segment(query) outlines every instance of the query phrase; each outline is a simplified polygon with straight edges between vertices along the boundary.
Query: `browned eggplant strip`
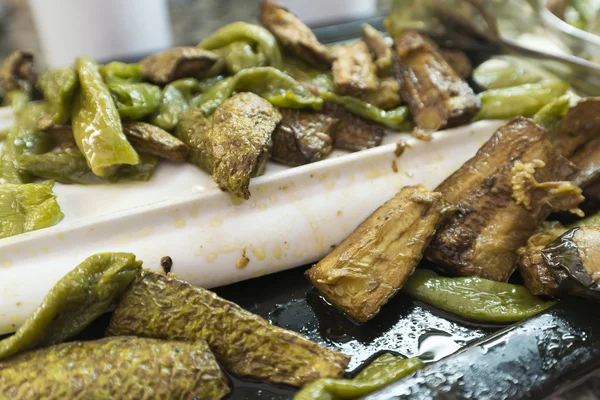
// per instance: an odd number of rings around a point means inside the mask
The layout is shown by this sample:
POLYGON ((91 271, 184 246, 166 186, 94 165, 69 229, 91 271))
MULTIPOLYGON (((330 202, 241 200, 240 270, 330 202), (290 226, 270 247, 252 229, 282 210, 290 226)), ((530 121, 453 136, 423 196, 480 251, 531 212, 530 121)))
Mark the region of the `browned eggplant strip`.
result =
POLYGON ((276 161, 289 165, 296 166, 321 160, 331 152, 333 148, 333 138, 334 130, 338 120, 325 114, 311 111, 307 111, 288 109, 279 109, 282 119, 272 135, 273 145, 271 151, 271 158, 276 161))
POLYGON ((330 67, 333 60, 333 57, 325 46, 318 41, 312 30, 287 9, 276 2, 269 0, 265 0, 262 4, 260 12, 260 22, 268 29, 269 29, 285 48, 298 57, 311 64, 318 67, 330 67))
POLYGON ((353 43, 336 46, 333 51, 336 58, 333 63, 332 70, 334 83, 341 94, 354 96, 358 96, 377 89, 378 81, 376 73, 376 68, 368 48, 364 41, 358 41, 353 43))
POLYGON ((563 156, 569 158, 573 155, 578 148, 586 143, 600 133, 600 98, 589 98, 583 100, 569 110, 562 120, 553 143, 558 153, 563 156))
POLYGON ((517 203, 513 197, 513 164, 517 161, 527 163, 537 160, 544 163, 545 167, 533 170, 536 182, 562 181, 573 173, 573 167, 563 158, 557 155, 547 138, 547 132, 527 118, 516 118, 496 132, 489 141, 484 144, 477 154, 435 189, 441 192, 446 200, 457 207, 458 212, 439 228, 428 250, 426 257, 442 266, 450 273, 463 276, 475 276, 498 281, 506 281, 515 269, 517 260, 516 250, 525 245, 527 240, 555 207, 575 207, 581 200, 580 193, 574 195, 572 202, 549 200, 547 191, 535 188, 523 188, 528 194, 527 206, 517 203))
POLYGON ((518 249, 519 261, 519 270, 526 286, 533 294, 538 295, 554 296, 558 294, 558 284, 550 272, 543 259, 541 252, 546 246, 565 232, 565 229, 558 228, 534 235, 528 241, 526 246, 518 249))
POLYGON ((358 321, 364 322, 374 317, 388 300, 393 297, 411 275, 422 257, 426 247, 447 210, 445 201, 440 193, 431 192, 422 186, 404 187, 398 194, 377 210, 366 220, 345 240, 320 262, 307 271, 306 275, 327 300, 358 321))
POLYGON ((370 25, 364 23, 361 27, 361 35, 363 40, 366 44, 370 52, 378 74, 381 77, 386 77, 390 75, 392 71, 393 55, 391 47, 386 43, 385 39, 381 33, 370 25))
POLYGON ((468 123, 480 108, 479 100, 467 83, 461 79, 443 57, 434 43, 428 39, 414 32, 406 32, 394 39, 395 47, 398 56, 401 81, 401 97, 408 105, 417 127, 422 130, 439 130, 445 128, 468 123))
POLYGON ((199 73, 208 69, 216 62, 218 57, 215 53, 196 47, 189 46, 187 47, 176 47, 157 54, 154 54, 143 59, 140 63, 143 75, 147 80, 160 85, 164 85, 180 78, 198 76, 199 73))
POLYGON ((358 151, 378 146, 381 144, 385 132, 382 126, 355 115, 347 111, 343 106, 327 102, 325 102, 323 109, 324 113, 339 120, 335 127, 334 142, 334 148, 343 150, 354 151, 358 151))
POLYGON ((472 71, 472 64, 470 60, 466 54, 462 50, 448 49, 441 50, 441 54, 446 61, 448 63, 461 79, 467 79, 471 75, 472 71))

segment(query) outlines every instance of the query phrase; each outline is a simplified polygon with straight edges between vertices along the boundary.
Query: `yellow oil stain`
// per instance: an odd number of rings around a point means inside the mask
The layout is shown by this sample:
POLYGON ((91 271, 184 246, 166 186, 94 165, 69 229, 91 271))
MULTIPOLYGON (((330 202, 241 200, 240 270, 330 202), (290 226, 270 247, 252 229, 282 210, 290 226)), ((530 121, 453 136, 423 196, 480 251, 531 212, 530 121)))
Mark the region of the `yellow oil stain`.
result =
POLYGON ((95 229, 95 227, 91 227, 90 226, 89 231, 94 231, 95 229))
POLYGON ((329 190, 333 189, 335 185, 334 181, 329 180, 324 183, 324 187, 329 190))
POLYGON ((342 175, 341 174, 340 170, 336 170, 334 173, 334 177, 337 178, 338 178, 342 175))
POLYGON ((215 261, 218 256, 218 254, 214 253, 210 253, 206 256, 206 260, 209 262, 211 262, 215 261))
POLYGON ((341 210, 337 210, 336 215, 338 216, 342 216, 343 214, 341 210))
POLYGON ((42 247, 42 251, 45 253, 49 253, 49 251, 48 247, 42 247))
POLYGON ((286 241, 284 241, 284 246, 283 244, 284 249, 288 249, 289 247, 289 243, 286 241))
POLYGON ((61 233, 62 234, 57 234, 56 237, 57 240, 63 240, 65 237, 65 235, 61 233))
POLYGON ((321 182, 322 182, 326 180, 328 176, 328 174, 323 174, 321 175, 320 175, 316 178, 321 182))
POLYGON ((261 210, 265 210, 267 209, 267 205, 266 204, 261 202, 262 203, 258 203, 258 208, 261 210))
POLYGON ((204 253, 204 251, 203 246, 198 246, 200 247, 195 250, 194 251, 194 255, 198 256, 202 256, 204 253))
POLYGON ((382 176, 382 175, 381 171, 377 169, 372 168, 368 170, 366 174, 367 178, 372 179, 376 179, 382 176))
POLYGON ((16 306, 18 307, 22 306, 22 302, 16 302, 16 306))
POLYGON ((297 258, 301 258, 303 256, 303 252, 300 251, 300 250, 296 250, 293 252, 293 256, 297 258))
POLYGON ((244 201, 244 199, 238 197, 233 195, 230 195, 231 200, 233 204, 234 205, 236 206, 242 204, 244 201))
POLYGON ((253 276, 253 278, 256 278, 261 277, 267 274, 267 271, 265 270, 260 270, 256 272, 253 276))
POLYGON ((239 249, 239 246, 233 245, 228 245, 220 249, 220 253, 230 253, 235 251, 239 249))
POLYGON ((195 219, 197 218, 199 214, 200 206, 199 204, 194 203, 191 208, 190 213, 191 218, 195 219))
POLYGON ((237 260, 235 265, 237 269, 242 269, 246 267, 250 261, 248 257, 246 255, 246 248, 242 248, 242 253, 239 259, 237 260))
POLYGON ((269 198, 270 201, 274 203, 275 202, 277 201, 277 196, 273 194, 273 196, 272 194, 269 198))
POLYGON ((131 233, 119 235, 117 238, 118 243, 126 244, 137 238, 141 238, 149 236, 152 232, 153 231, 151 227, 145 227, 131 233))
POLYGON ((314 230, 318 229, 318 225, 317 223, 313 221, 313 222, 310 223, 311 228, 314 230))
POLYGON ((32 256, 36 256, 37 252, 37 251, 32 249, 30 252, 31 257, 32 256))
POLYGON ((252 249, 252 253, 253 253, 257 260, 261 261, 265 259, 266 255, 264 249, 256 248, 254 249, 252 249))
POLYGON ((355 178, 353 174, 349 176, 348 179, 350 183, 353 183, 355 180, 355 178))
POLYGON ((277 244, 273 250, 273 255, 276 259, 280 259, 282 255, 282 250, 280 246, 278 245, 277 244))
POLYGON ((209 223, 210 226, 215 227, 221 226, 223 222, 222 219, 217 218, 212 220, 209 223))
POLYGON ((3 261, 1 265, 3 269, 4 268, 10 268, 12 265, 12 261, 8 260, 7 261, 3 261))
POLYGON ((16 254, 21 253, 22 253, 23 250, 21 248, 17 247, 13 247, 11 250, 12 252, 16 254))
POLYGON ((184 228, 186 224, 186 222, 183 218, 179 218, 174 221, 176 227, 182 229, 180 228, 184 228))

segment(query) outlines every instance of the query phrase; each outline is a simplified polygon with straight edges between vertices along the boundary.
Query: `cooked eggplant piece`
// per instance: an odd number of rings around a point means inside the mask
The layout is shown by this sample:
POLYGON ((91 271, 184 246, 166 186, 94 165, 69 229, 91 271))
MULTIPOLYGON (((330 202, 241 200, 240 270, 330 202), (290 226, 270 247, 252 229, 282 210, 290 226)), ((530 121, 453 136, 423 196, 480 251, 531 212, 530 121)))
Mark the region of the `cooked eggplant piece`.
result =
POLYGON ((361 27, 362 38, 369 50, 373 61, 376 67, 378 75, 381 77, 386 77, 390 75, 392 71, 393 59, 393 55, 391 47, 387 44, 383 35, 375 28, 368 24, 363 24, 361 27))
POLYGON ((583 100, 569 110, 562 120, 555 138, 554 145, 558 153, 565 157, 570 158, 580 146, 585 144, 600 132, 600 98, 589 98, 583 100))
POLYGON ((115 337, 91 341, 66 343, 22 354, 0 363, 0 397, 15 400, 62 398, 81 399, 129 398, 134 399, 181 399, 185 398, 212 399, 221 399, 229 393, 228 381, 204 341, 189 342, 171 341, 130 337, 115 337))
POLYGON ((215 63, 218 57, 213 52, 193 46, 186 47, 176 47, 147 57, 140 62, 143 76, 148 80, 156 84, 164 85, 181 78, 198 76, 200 72, 207 70, 215 63))
POLYGON ((447 202, 457 207, 458 212, 440 227, 427 252, 427 258, 442 266, 450 273, 463 276, 476 276, 502 282, 508 279, 516 267, 517 256, 515 251, 522 246, 552 211, 574 209, 583 199, 576 186, 561 182, 573 173, 573 167, 563 158, 556 154, 547 138, 547 132, 528 119, 520 117, 513 120, 498 130, 481 148, 476 155, 435 189, 442 193, 447 202), (538 167, 531 165, 534 161, 538 167))
POLYGON ((131 122, 123 124, 123 130, 128 140, 137 151, 143 154, 147 154, 175 161, 185 161, 188 154, 188 147, 181 141, 169 133, 158 127, 144 122, 131 122))
POLYGON ((286 109, 279 109, 282 118, 272 135, 272 139, 273 143, 271 151, 271 158, 274 160, 284 164, 295 166, 318 161, 328 155, 333 150, 333 138, 334 130, 338 120, 325 114, 317 112, 309 111, 286 109))
POLYGON ((34 57, 32 52, 25 50, 16 50, 6 57, 0 66, 0 88, 6 93, 14 91, 21 91, 30 95, 36 83, 37 77, 34 67, 34 57))
POLYGON ((442 219, 447 213, 446 203, 440 193, 431 192, 423 186, 404 187, 397 195, 377 210, 366 220, 346 239, 322 260, 306 272, 306 275, 326 299, 351 317, 362 322, 372 319, 384 304, 398 292, 414 271, 442 219))
POLYGON ((399 61, 402 99, 408 104, 417 127, 422 130, 433 131, 466 123, 476 114, 480 107, 479 100, 467 83, 462 80, 443 57, 435 44, 427 38, 416 33, 409 31, 394 39, 395 47, 399 61))
POLYGON ((378 79, 377 87, 375 90, 367 92, 359 97, 366 102, 371 104, 384 110, 389 110, 398 107, 402 101, 400 95, 400 83, 395 77, 387 77, 378 79))
POLYGON ((525 285, 534 295, 554 296, 558 294, 558 285, 544 261, 541 252, 547 245, 563 234, 566 230, 565 228, 557 227, 537 234, 528 239, 527 245, 518 249, 517 253, 519 257, 519 270, 525 285))
POLYGON ((600 177, 600 138, 594 138, 586 143, 586 144, 574 153, 570 159, 579 169, 576 173, 571 176, 570 179, 577 183, 580 187, 584 188, 597 181, 600 177))
POLYGON ((463 51, 455 49, 441 49, 441 55, 452 68, 461 79, 467 79, 471 74, 473 69, 472 64, 469 58, 463 51))
POLYGON ((189 284, 171 277, 145 270, 122 297, 112 317, 107 331, 107 335, 132 335, 168 339, 205 340, 221 365, 233 374, 262 378, 274 383, 283 383, 299 386, 319 378, 342 376, 350 358, 342 354, 325 348, 306 339, 297 333, 280 328, 207 290, 189 284))
POLYGON ((369 91, 377 90, 378 81, 376 73, 376 68, 368 48, 364 41, 355 41, 357 42, 335 46, 332 51, 336 58, 333 63, 332 70, 334 83, 339 92, 346 95, 359 96, 364 94, 369 91))
POLYGON ((330 67, 334 57, 328 51, 327 47, 320 43, 310 28, 308 27, 287 9, 276 2, 269 0, 265 0, 262 4, 260 12, 260 22, 271 31, 284 47, 296 56, 313 65, 319 67, 330 67))
POLYGON ((351 151, 358 151, 378 146, 381 144, 385 132, 383 127, 366 119, 353 114, 348 111, 341 105, 329 102, 325 102, 323 109, 324 113, 338 119, 335 129, 334 138, 334 148, 351 151))
POLYGON ((558 295, 571 295, 588 298, 595 300, 600 300, 600 243, 600 227, 576 227, 566 231, 553 240, 552 234, 532 245, 522 252, 521 260, 521 272, 525 271, 524 276, 528 287, 535 293, 557 296, 558 295), (547 239, 552 240, 544 246, 547 239))

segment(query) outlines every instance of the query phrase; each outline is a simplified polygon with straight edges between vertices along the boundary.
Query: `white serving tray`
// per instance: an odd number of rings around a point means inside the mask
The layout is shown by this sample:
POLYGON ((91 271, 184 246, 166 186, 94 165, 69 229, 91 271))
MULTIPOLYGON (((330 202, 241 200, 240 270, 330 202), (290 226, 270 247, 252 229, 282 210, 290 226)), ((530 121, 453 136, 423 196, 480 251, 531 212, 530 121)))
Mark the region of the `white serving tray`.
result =
MULTIPOLYGON (((85 258, 95 253, 107 251, 135 253, 147 268, 159 270, 162 256, 170 256, 173 261, 172 273, 193 284, 209 288, 308 264, 319 260, 347 236, 371 213, 406 185, 423 184, 432 189, 470 158, 504 121, 480 121, 467 126, 436 133, 432 142, 419 141, 407 134, 389 133, 380 147, 354 153, 335 152, 325 160, 305 166, 290 168, 269 162, 264 176, 253 179, 250 188, 252 195, 248 201, 236 199, 218 189, 209 175, 192 165, 161 162, 150 182, 88 186, 56 184, 55 191, 65 216, 62 222, 53 227, 0 240, 0 332, 14 331, 38 305, 51 287, 85 258), (396 141, 402 138, 412 145, 399 157, 395 157, 396 141), (243 269, 235 265, 244 254, 250 260, 243 269), (391 166, 395 161, 397 172, 391 166)), ((10 123, 10 113, 0 111, 0 128, 10 123)))

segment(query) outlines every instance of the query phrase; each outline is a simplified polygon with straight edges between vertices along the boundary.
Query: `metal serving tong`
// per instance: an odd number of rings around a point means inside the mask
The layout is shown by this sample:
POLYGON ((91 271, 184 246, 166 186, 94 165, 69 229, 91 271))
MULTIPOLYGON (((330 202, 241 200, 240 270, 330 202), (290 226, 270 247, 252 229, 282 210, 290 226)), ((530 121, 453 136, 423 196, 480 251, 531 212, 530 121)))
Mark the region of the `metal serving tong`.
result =
POLYGON ((416 30, 429 36, 442 45, 488 56, 503 54, 515 55, 537 60, 546 69, 568 82, 577 90, 589 95, 600 95, 600 64, 565 52, 549 52, 542 49, 535 49, 523 46, 515 39, 521 34, 532 33, 544 38, 558 39, 554 32, 545 25, 541 16, 543 12, 548 12, 543 5, 543 0, 393 0, 387 26, 392 34, 404 30, 416 30))

